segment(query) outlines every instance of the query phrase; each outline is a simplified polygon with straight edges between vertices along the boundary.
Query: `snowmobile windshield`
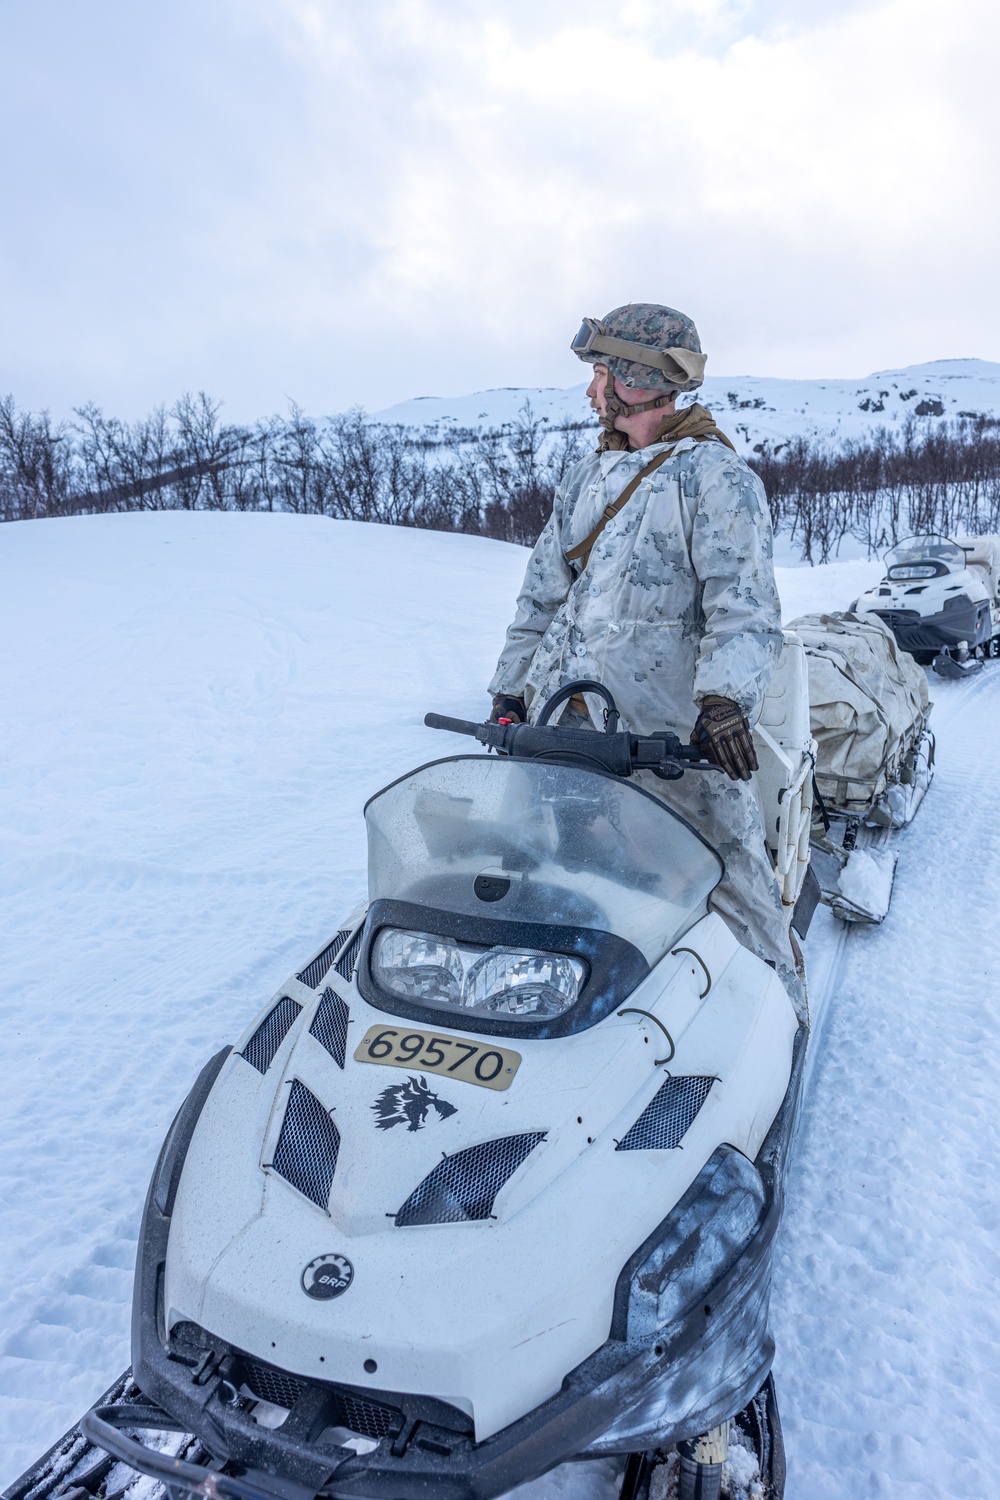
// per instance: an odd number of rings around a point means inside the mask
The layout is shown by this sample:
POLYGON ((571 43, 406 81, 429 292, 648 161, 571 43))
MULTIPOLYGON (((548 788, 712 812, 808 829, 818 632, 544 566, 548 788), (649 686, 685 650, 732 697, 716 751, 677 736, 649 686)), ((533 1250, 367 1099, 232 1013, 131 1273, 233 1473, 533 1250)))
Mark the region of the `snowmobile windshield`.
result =
POLYGON ((370 899, 398 901, 483 920, 565 926, 614 934, 636 947, 652 966, 707 909, 707 898, 724 873, 720 856, 682 819, 655 796, 617 778, 571 766, 487 757, 461 757, 427 765, 373 797, 367 809, 370 899))
POLYGON ((931 578, 962 570, 966 565, 966 554, 956 542, 939 536, 927 536, 905 539, 884 556, 888 579, 908 579, 931 578))

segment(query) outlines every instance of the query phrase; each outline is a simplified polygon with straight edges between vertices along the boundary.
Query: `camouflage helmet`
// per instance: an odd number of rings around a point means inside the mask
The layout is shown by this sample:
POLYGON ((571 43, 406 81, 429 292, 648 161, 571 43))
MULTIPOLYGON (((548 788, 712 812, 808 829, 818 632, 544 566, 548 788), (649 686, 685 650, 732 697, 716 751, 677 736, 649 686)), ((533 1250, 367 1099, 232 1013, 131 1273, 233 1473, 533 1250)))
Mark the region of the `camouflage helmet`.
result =
POLYGON ((586 318, 570 348, 585 362, 607 364, 614 377, 627 387, 668 392, 691 391, 703 384, 706 357, 702 352, 697 330, 692 320, 675 309, 660 304, 636 303, 616 308, 601 320, 586 318), (653 360, 647 363, 641 356, 643 348, 652 352, 653 360))

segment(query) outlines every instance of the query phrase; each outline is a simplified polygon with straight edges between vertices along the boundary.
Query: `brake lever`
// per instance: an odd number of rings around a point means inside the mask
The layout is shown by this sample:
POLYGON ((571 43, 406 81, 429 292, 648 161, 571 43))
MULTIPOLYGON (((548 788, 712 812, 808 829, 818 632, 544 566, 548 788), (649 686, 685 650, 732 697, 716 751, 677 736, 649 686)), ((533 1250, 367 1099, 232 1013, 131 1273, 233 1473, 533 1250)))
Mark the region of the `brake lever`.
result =
POLYGON ((688 772, 693 770, 706 771, 722 771, 723 768, 712 763, 703 761, 694 762, 690 761, 682 762, 673 757, 666 757, 658 767, 653 767, 653 772, 658 778, 666 780, 674 780, 679 779, 688 772))

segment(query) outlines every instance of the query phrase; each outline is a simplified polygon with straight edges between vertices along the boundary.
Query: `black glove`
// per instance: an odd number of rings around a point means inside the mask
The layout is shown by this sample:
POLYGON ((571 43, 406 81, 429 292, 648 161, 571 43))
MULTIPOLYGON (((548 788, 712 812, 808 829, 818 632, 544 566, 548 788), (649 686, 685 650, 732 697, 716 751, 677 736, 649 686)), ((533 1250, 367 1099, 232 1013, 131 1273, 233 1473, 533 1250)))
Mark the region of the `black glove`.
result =
POLYGON ((526 706, 523 697, 501 694, 494 695, 491 714, 487 722, 496 723, 503 717, 517 723, 524 723, 527 719, 526 706))
POLYGON ((691 742, 699 747, 704 757, 724 770, 732 780, 749 781, 758 764, 749 723, 744 711, 732 700, 718 696, 707 696, 702 702, 700 711, 691 735, 691 742))

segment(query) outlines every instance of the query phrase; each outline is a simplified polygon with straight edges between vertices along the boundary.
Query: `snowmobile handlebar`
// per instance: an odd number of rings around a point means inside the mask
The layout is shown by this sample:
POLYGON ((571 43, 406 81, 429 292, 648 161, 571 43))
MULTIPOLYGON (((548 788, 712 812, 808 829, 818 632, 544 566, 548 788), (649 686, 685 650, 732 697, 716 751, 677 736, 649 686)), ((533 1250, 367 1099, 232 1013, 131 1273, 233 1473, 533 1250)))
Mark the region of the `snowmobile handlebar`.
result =
POLYGON ((638 736, 625 732, 598 734, 590 730, 515 723, 474 722, 428 712, 424 720, 425 726, 468 735, 501 755, 517 759, 541 759, 590 763, 617 776, 628 777, 638 770, 650 770, 664 779, 677 779, 688 769, 719 769, 702 759, 700 747, 685 744, 672 732, 666 731, 650 736, 638 736))

